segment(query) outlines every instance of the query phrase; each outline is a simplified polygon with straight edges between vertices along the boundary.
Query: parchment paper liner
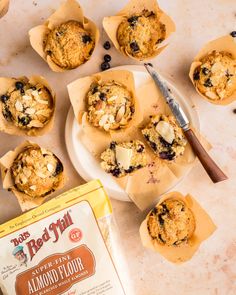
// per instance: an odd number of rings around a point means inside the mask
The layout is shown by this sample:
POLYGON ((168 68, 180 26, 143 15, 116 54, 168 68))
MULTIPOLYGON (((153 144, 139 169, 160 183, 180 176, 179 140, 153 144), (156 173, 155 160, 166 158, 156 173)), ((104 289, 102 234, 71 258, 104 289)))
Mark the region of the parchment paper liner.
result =
POLYGON ((30 130, 24 129, 22 129, 16 126, 11 122, 7 121, 4 117, 2 113, 2 103, 0 103, 0 131, 13 135, 24 136, 41 136, 45 134, 51 130, 54 124, 55 112, 56 97, 55 93, 50 86, 46 80, 46 79, 40 76, 33 76, 29 78, 25 77, 13 78, 4 77, 0 77, 0 96, 6 93, 10 87, 14 86, 15 82, 21 79, 28 79, 29 83, 35 84, 39 83, 46 87, 49 91, 52 97, 53 103, 53 111, 50 120, 41 128, 31 128, 30 130))
POLYGON ((84 16, 83 11, 80 5, 77 1, 73 0, 68 0, 60 6, 57 11, 52 14, 42 25, 37 26, 33 28, 29 31, 29 36, 31 45, 36 52, 46 61, 51 69, 55 72, 63 72, 71 69, 66 69, 62 68, 56 64, 52 61, 50 56, 46 56, 44 50, 43 41, 45 37, 52 29, 61 24, 70 20, 74 20, 80 22, 85 30, 91 33, 94 38, 95 42, 95 48, 99 40, 99 31, 94 22, 84 16))
MULTIPOLYGON (((86 119, 86 114, 80 119, 85 109, 84 102, 84 97, 94 76, 90 76, 77 80, 68 85, 69 96, 74 110, 75 115, 79 123, 84 128, 78 133, 78 138, 93 155, 100 161, 100 155, 109 145, 110 141, 114 140, 118 142, 127 141, 138 139, 145 143, 147 151, 148 164, 146 167, 136 171, 131 175, 120 178, 112 177, 124 190, 138 207, 142 210, 146 209, 156 203, 157 198, 176 184, 194 164, 196 158, 189 144, 187 144, 183 156, 178 157, 174 162, 162 161, 155 155, 146 142, 141 133, 140 127, 145 125, 148 121, 150 116, 158 113, 171 114, 170 110, 153 81, 150 79, 147 83, 136 89, 136 96, 137 100, 136 105, 138 105, 136 116, 131 122, 129 128, 116 132, 107 133, 103 132, 89 124, 86 119)), ((112 72, 108 71, 97 75, 101 75, 102 79, 114 77, 120 78, 126 86, 125 77, 125 71, 116 71, 112 72)), ((211 146, 198 134, 197 130, 195 130, 199 138, 208 150, 211 146)))
MULTIPOLYGON (((3 184, 3 188, 12 191, 13 193, 16 197, 22 210, 22 211, 26 211, 35 207, 43 203, 52 193, 48 195, 45 197, 33 198, 24 193, 20 192, 14 187, 14 183, 11 174, 11 168, 14 161, 18 154, 22 152, 26 147, 31 146, 39 147, 39 145, 35 143, 29 141, 25 141, 17 147, 12 151, 7 152, 0 160, 1 175, 3 184)), ((63 187, 66 180, 65 177, 65 172, 63 172, 63 176, 61 181, 59 185, 56 189, 57 190, 63 187)))
POLYGON ((7 0, 0 0, 0 18, 4 16, 7 12, 9 7, 9 2, 11 1, 7 0))
POLYGON ((159 245, 156 241, 153 241, 148 232, 147 225, 148 217, 151 211, 149 213, 146 218, 142 223, 140 229, 140 234, 142 242, 145 247, 149 248, 165 257, 168 261, 179 264, 191 259, 194 254, 197 250, 202 242, 208 238, 216 229, 216 227, 209 215, 207 213, 193 197, 189 194, 184 197, 181 193, 177 192, 172 192, 162 197, 158 203, 159 204, 165 200, 170 198, 182 200, 192 211, 195 217, 196 224, 196 228, 193 236, 189 240, 188 244, 176 247, 172 247, 163 245, 159 245))
POLYGON ((199 94, 202 97, 206 100, 213 104, 220 105, 226 105, 232 103, 235 99, 236 101, 236 89, 234 92, 230 97, 223 99, 214 100, 209 98, 200 92, 196 86, 193 78, 194 74, 196 68, 202 64, 200 60, 214 50, 219 51, 224 51, 232 54, 233 58, 236 59, 236 43, 234 40, 234 38, 229 35, 228 35, 221 37, 208 43, 203 47, 194 59, 194 60, 191 65, 190 69, 189 76, 196 90, 199 94))
POLYGON ((71 103, 73 107, 74 113, 78 123, 82 125, 84 132, 79 135, 82 141, 93 155, 97 155, 101 153, 109 144, 112 139, 113 134, 121 135, 129 133, 133 128, 137 124, 142 120, 142 116, 139 110, 139 106, 138 101, 136 98, 134 80, 133 75, 130 71, 122 70, 115 70, 113 71, 107 71, 99 73, 79 79, 75 81, 68 85, 68 90, 71 103), (133 115, 132 120, 129 121, 127 128, 116 131, 107 132, 95 127, 88 122, 87 117, 87 108, 86 95, 88 92, 91 84, 95 81, 99 81, 103 83, 113 81, 113 80, 127 87, 127 88, 133 96, 135 105, 135 112, 133 115), (91 145, 90 139, 94 143, 91 145), (89 142, 86 144, 87 140, 89 142))
POLYGON ((105 17, 103 20, 103 26, 106 32, 116 48, 123 54, 133 59, 138 60, 148 60, 158 55, 168 44, 165 45, 164 41, 157 47, 156 51, 153 55, 148 58, 144 59, 139 59, 127 53, 119 44, 117 38, 117 30, 121 22, 127 17, 131 15, 137 13, 141 13, 145 9, 149 11, 152 11, 160 17, 159 21, 166 25, 166 36, 165 41, 175 30, 175 25, 171 18, 159 8, 158 4, 156 0, 131 0, 125 7, 114 16, 105 17))

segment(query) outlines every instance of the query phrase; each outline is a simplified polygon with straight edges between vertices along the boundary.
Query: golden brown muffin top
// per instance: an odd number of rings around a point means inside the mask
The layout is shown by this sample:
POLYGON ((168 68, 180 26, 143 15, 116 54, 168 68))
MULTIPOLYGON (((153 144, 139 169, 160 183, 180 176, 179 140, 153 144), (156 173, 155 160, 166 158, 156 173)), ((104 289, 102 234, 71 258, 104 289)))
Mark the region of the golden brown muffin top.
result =
POLYGON ((195 220, 194 216, 192 212, 186 205, 182 200, 176 199, 167 199, 158 205, 153 209, 149 215, 147 224, 149 233, 152 239, 158 243, 162 245, 173 246, 177 246, 188 242, 188 240, 193 234, 195 230, 195 220))

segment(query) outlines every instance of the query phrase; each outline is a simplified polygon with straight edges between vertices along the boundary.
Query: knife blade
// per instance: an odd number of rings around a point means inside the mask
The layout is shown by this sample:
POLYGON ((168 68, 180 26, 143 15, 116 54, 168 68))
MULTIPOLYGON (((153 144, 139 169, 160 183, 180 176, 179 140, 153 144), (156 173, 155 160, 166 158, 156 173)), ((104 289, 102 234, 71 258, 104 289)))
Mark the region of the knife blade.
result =
POLYGON ((166 84, 166 82, 162 80, 160 76, 150 64, 144 63, 146 64, 144 64, 147 70, 152 77, 155 83, 160 90, 175 117, 180 127, 185 131, 189 130, 189 121, 183 109, 182 108, 175 99, 172 94, 170 89, 169 88, 166 84))

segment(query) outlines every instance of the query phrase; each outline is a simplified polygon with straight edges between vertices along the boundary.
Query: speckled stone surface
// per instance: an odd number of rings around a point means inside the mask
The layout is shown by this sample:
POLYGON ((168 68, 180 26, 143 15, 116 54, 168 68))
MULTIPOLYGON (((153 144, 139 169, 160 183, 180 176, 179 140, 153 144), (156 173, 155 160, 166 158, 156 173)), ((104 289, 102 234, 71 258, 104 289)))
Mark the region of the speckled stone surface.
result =
MULTIPOLYGON (((112 201, 128 261, 136 295, 236 295, 236 220, 235 216, 236 208, 236 114, 232 113, 236 106, 236 102, 226 107, 213 106, 199 97, 188 78, 188 71, 192 60, 202 45, 210 40, 226 34, 236 29, 236 9, 235 0, 174 0, 160 0, 158 4, 175 20, 177 27, 177 32, 171 37, 169 46, 161 55, 153 60, 153 64, 169 75, 175 80, 177 85, 182 85, 186 94, 186 99, 191 98, 199 114, 202 132, 213 145, 211 154, 223 169, 229 177, 228 181, 214 185, 207 176, 200 164, 196 165, 186 179, 174 189, 186 193, 190 192, 210 214, 218 228, 212 237, 202 244, 196 254, 189 262, 178 266, 171 264, 158 255, 142 248, 138 232, 139 226, 145 215, 138 210, 133 204, 112 201)), ((39 24, 52 13, 59 4, 59 0, 50 1, 44 0, 12 0, 8 14, 0 20, 0 76, 14 76, 40 74, 46 77, 57 92, 57 114, 54 128, 48 135, 32 140, 52 150, 63 160, 66 167, 69 180, 63 191, 83 183, 83 181, 74 170, 67 155, 64 139, 64 127, 67 113, 70 105, 65 85, 76 78, 98 72, 105 52, 101 45, 107 38, 103 31, 100 44, 96 49, 92 59, 83 66, 75 70, 61 74, 52 72, 45 63, 30 46, 27 33, 30 28, 39 24)), ((115 14, 127 2, 124 0, 80 0, 86 15, 93 19, 101 28, 101 21, 104 16, 115 14)), ((20 214, 20 210, 13 195, 3 190, 0 183, 0 223, 20 214)), ((0 156, 20 143, 24 139, 0 133, 0 156)), ((112 58, 112 66, 138 63, 120 55, 113 47, 110 51, 112 58)))

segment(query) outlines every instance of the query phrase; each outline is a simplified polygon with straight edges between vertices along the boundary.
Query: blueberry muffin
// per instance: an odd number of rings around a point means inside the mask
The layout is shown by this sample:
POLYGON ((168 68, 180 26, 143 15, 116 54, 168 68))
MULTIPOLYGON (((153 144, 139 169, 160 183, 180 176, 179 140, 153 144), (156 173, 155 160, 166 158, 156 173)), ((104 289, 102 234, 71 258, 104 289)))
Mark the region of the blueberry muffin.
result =
POLYGON ((164 24, 159 21, 158 17, 155 13, 145 10, 141 13, 132 15, 128 18, 124 19, 120 24, 117 30, 117 39, 119 44, 127 54, 132 56, 140 60, 148 58, 154 55, 159 45, 166 37, 166 28, 164 24))
POLYGON ((11 173, 13 180, 15 188, 19 191, 33 198, 45 197, 56 190, 62 182, 63 178, 63 166, 60 160, 51 152, 45 149, 36 146, 28 145, 22 152, 18 154, 13 163, 11 169, 11 173))
POLYGON ((126 127, 130 120, 131 120, 135 110, 134 105, 134 99, 132 93, 129 92, 125 86, 113 81, 102 84, 94 83, 93 82, 87 95, 88 120, 93 126, 101 128, 105 130, 105 131, 114 130, 126 127))
POLYGON ((167 199, 155 207, 151 212, 148 217, 147 224, 149 233, 152 239, 159 244, 169 246, 176 246, 188 243, 188 241, 194 233, 195 229, 195 218, 192 212, 186 205, 182 200, 176 199, 167 199))
POLYGON ((181 128, 177 124, 173 116, 157 115, 152 117, 149 123, 142 131, 142 133, 145 138, 156 155, 161 159, 169 161, 173 160, 184 153, 185 147, 187 143, 181 128))
POLYGON ((53 115, 54 109, 54 103, 53 98, 49 90, 45 86, 41 84, 37 84, 33 85, 29 82, 27 78, 23 79, 16 80, 14 85, 5 94, 1 95, 0 99, 2 106, 2 112, 3 116, 7 121, 12 123, 17 127, 24 130, 39 129, 44 127, 49 121, 53 115))
POLYGON ((212 100, 222 100, 231 96, 236 89, 236 61, 231 54, 223 51, 219 52, 217 51, 213 51, 201 60, 200 59, 201 65, 195 70, 193 78, 195 86, 203 95, 212 100))
POLYGON ((111 174, 116 177, 122 177, 131 173, 146 166, 147 162, 146 157, 146 153, 144 144, 140 141, 136 140, 137 141, 125 142, 121 143, 111 142, 110 147, 101 154, 101 166, 106 172, 111 174))
POLYGON ((79 66, 87 61, 90 57, 94 49, 95 45, 94 39, 90 33, 86 31, 78 21, 71 20, 61 24, 53 29, 46 37, 44 41, 44 50, 47 56, 49 56, 53 62, 63 69, 73 69, 79 66))

